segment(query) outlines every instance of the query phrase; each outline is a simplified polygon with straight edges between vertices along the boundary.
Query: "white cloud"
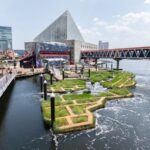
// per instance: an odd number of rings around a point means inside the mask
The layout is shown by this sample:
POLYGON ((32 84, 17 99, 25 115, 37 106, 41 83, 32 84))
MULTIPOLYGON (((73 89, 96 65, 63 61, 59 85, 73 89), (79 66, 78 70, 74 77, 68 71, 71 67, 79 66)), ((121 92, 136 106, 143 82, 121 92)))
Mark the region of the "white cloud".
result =
POLYGON ((97 39, 101 37, 102 37, 102 35, 97 28, 93 27, 89 28, 82 27, 82 26, 78 24, 79 25, 77 25, 83 36, 85 40, 85 41, 90 42, 97 44, 97 39))
POLYGON ((99 21, 99 19, 100 18, 96 17, 92 20, 96 22, 97 21, 99 21))
POLYGON ((106 29, 111 32, 130 32, 133 30, 131 29, 130 28, 126 26, 123 26, 115 24, 114 25, 110 25, 106 26, 106 29))
POLYGON ((116 17, 112 17, 113 21, 108 21, 102 20, 97 17, 96 16, 93 20, 93 26, 87 29, 87 28, 79 26, 81 32, 86 40, 91 42, 98 43, 99 40, 109 41, 111 47, 120 47, 139 46, 150 45, 150 12, 141 12, 137 13, 131 12, 121 16, 119 15, 116 17))
POLYGON ((96 23, 94 24, 101 26, 106 25, 106 22, 101 20, 97 17, 96 17, 92 20, 96 23))
POLYGON ((88 1, 86 0, 80 0, 78 1, 83 2, 88 1))
POLYGON ((150 4, 150 0, 144 0, 145 5, 146 4, 150 4))
POLYGON ((145 12, 135 13, 131 12, 121 17, 120 22, 121 22, 127 25, 133 23, 133 24, 141 22, 144 23, 150 23, 150 13, 149 12, 145 12))

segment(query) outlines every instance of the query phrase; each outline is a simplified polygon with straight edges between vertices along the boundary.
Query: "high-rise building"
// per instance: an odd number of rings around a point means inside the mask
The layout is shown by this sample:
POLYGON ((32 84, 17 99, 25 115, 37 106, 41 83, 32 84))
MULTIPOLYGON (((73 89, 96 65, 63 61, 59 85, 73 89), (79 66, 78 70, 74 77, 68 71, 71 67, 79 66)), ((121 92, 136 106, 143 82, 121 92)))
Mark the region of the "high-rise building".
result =
POLYGON ((3 51, 8 49, 12 49, 12 31, 11 27, 0 26, 0 51, 3 51))
POLYGON ((108 49, 109 49, 109 42, 107 42, 99 41, 98 48, 99 50, 108 49))

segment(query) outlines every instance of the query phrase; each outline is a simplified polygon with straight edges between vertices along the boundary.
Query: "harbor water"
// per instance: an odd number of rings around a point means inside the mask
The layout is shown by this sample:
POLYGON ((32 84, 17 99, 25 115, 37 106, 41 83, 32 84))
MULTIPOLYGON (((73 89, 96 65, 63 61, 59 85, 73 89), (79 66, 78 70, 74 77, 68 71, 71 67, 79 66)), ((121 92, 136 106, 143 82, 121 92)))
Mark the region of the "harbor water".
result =
POLYGON ((137 82, 136 87, 131 90, 136 95, 132 98, 120 99, 114 100, 107 102, 106 107, 98 110, 94 112, 96 119, 96 124, 95 128, 78 132, 63 134, 53 135, 51 131, 47 130, 44 126, 41 113, 40 102, 41 99, 39 94, 40 90, 39 79, 38 77, 34 77, 26 79, 18 80, 9 88, 3 97, 0 101, 0 150, 49 150, 53 149, 64 150, 108 150, 150 150, 150 141, 149 143, 150 135, 150 91, 150 60, 122 60, 120 63, 120 67, 124 70, 130 71, 135 74, 135 78, 137 82))

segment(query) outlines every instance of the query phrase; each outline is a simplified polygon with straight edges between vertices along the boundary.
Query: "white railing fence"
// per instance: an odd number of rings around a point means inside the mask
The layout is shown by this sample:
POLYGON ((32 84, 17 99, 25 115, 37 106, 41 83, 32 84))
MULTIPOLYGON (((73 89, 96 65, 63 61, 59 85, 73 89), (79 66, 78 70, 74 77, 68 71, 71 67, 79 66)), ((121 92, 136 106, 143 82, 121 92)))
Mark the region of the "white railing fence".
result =
POLYGON ((13 74, 6 74, 2 77, 0 79, 0 97, 1 97, 9 85, 12 81, 12 79, 13 81, 16 75, 16 73, 11 73, 13 74))

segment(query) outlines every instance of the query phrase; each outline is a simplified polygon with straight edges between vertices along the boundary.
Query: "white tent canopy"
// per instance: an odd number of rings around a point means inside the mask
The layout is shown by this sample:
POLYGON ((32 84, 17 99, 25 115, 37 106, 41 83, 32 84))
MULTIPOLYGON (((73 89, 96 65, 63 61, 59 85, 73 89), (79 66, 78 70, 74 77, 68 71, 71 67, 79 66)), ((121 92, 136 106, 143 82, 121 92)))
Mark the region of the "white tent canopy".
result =
POLYGON ((47 60, 49 62, 55 62, 59 61, 66 62, 66 59, 62 58, 47 58, 49 59, 44 59, 47 60))

